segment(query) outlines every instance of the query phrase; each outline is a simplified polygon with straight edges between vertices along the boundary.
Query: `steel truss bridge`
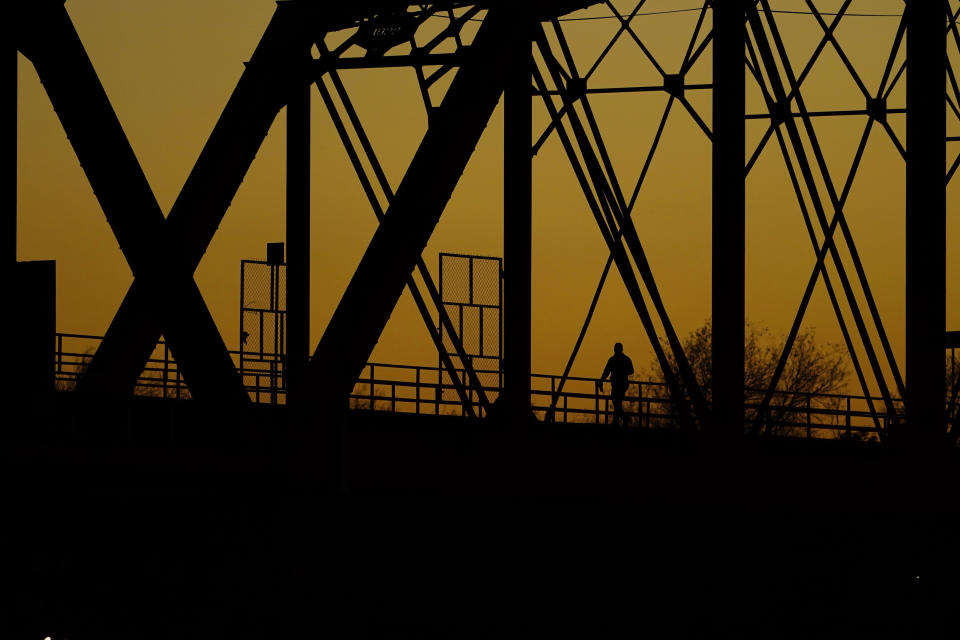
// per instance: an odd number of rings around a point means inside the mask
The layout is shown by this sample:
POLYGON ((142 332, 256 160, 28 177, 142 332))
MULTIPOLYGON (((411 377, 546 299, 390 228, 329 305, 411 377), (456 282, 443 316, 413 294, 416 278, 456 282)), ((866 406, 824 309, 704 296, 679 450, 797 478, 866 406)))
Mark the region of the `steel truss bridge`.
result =
MULTIPOLYGON (((782 35, 783 8, 778 0, 707 0, 686 9, 697 16, 678 65, 665 65, 645 44, 635 26, 646 18, 645 0, 624 8, 596 0, 510 2, 282 1, 173 206, 164 216, 62 1, 38 0, 9 9, 16 48, 33 63, 135 278, 78 383, 78 390, 107 396, 132 394, 162 339, 193 399, 239 406, 250 402, 250 393, 192 277, 279 111, 287 109, 287 296, 286 371, 289 402, 310 414, 342 410, 364 375, 374 377, 370 355, 400 295, 408 288, 441 354, 442 333, 452 338, 455 358, 441 357, 465 415, 489 413, 494 400, 473 370, 421 255, 498 102, 504 100, 505 364, 499 407, 515 420, 526 420, 535 405, 555 412, 604 283, 614 270, 624 283, 664 373, 664 394, 682 427, 730 435, 760 428, 783 392, 779 381, 818 283, 826 288, 856 374, 864 413, 876 434, 939 443, 948 435, 945 380, 946 316, 946 188, 960 166, 960 155, 947 123, 960 121, 960 84, 955 67, 960 51, 960 7, 955 0, 906 0, 891 42, 876 41, 876 55, 886 61, 879 82, 871 84, 847 55, 837 28, 872 6, 860 0, 842 0, 826 12, 813 0, 800 3, 822 32, 813 51, 792 51, 782 35), (691 117, 712 148, 713 401, 697 385, 632 216, 668 120, 691 117), (567 369, 553 380, 546 402, 531 373, 531 166, 539 149, 551 138, 559 140, 610 254, 567 369), (811 243, 810 273, 770 386, 746 415, 744 403, 745 180, 763 154, 781 155, 811 243), (379 225, 317 346, 309 344, 310 106, 315 90, 330 114, 379 225), (903 159, 906 179, 906 368, 900 370, 844 208, 872 138, 888 139, 903 159), (399 185, 390 184, 341 76, 346 69, 412 67, 428 114, 428 128, 399 185), (635 184, 622 184, 591 99, 598 94, 625 94, 660 91, 669 96, 635 184), (855 103, 808 109, 805 87, 828 53, 837 55, 858 92, 855 103), (859 147, 844 167, 829 163, 816 125, 820 119, 843 117, 863 125, 859 147), (583 60, 569 37, 570 22, 582 19, 584 9, 619 26, 600 56, 583 60), (656 73, 627 86, 605 86, 596 80, 618 41, 635 45, 635 56, 656 73), (746 146, 748 121, 765 123, 758 144, 746 146), (712 94, 712 114, 702 114, 691 95, 712 94), (548 123, 541 131, 534 128, 533 108, 543 109, 548 123)), ((16 262, 16 211, 8 224, 8 265, 16 262)))

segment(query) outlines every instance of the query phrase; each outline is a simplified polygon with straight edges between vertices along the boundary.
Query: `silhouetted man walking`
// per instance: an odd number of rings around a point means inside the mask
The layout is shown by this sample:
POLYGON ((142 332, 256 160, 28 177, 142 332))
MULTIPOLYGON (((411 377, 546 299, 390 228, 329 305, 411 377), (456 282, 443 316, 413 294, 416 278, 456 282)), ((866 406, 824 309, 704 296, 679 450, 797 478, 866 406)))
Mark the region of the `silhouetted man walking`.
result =
POLYGON ((631 359, 623 353, 623 344, 618 342, 614 347, 614 355, 609 358, 598 384, 601 385, 609 374, 611 385, 611 397, 614 405, 613 424, 619 420, 621 425, 626 423, 622 405, 629 383, 629 377, 634 371, 631 359))

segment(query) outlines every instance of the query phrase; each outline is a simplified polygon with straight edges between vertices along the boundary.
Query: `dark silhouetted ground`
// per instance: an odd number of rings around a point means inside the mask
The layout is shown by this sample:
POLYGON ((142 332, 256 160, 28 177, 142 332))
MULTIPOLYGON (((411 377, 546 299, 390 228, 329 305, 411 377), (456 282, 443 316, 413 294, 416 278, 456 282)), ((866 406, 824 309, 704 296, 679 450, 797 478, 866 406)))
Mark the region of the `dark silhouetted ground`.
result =
POLYGON ((323 462, 286 424, 284 411, 259 408, 233 418, 196 405, 143 398, 108 410, 65 393, 4 426, 4 536, 12 571, 3 570, 14 593, 4 604, 10 638, 92 640, 128 638, 608 638, 808 638, 957 637, 960 584, 956 457, 916 462, 876 446, 834 442, 764 441, 722 449, 670 433, 591 427, 529 426, 357 413, 349 415, 342 476, 349 492, 330 493, 310 466, 323 462))

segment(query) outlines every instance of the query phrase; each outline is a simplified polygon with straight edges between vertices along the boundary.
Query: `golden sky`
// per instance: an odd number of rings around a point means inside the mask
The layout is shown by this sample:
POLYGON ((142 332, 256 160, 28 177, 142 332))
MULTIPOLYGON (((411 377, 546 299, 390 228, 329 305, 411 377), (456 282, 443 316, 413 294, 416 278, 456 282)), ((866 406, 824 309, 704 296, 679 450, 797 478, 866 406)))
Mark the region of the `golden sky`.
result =
MULTIPOLYGON (((170 208, 276 7, 270 0, 132 2, 121 0, 69 0, 66 6, 163 210, 170 208)), ((21 56, 19 71, 19 260, 58 260, 58 330, 102 335, 131 281, 131 274, 31 64, 21 56)), ((689 114, 676 106, 633 214, 671 318, 682 336, 698 327, 710 316, 710 146, 689 114)), ((555 135, 534 159, 534 371, 560 373, 572 347, 608 253, 555 135)), ((773 139, 747 180, 747 318, 779 333, 788 330, 815 259, 779 150, 773 139)), ((313 257, 312 341, 317 342, 374 230, 375 219, 319 98, 314 92, 312 237, 313 257)), ((239 260, 264 257, 264 243, 284 240, 284 116, 281 112, 197 272, 197 281, 230 349, 238 347, 239 260)), ((876 130, 845 211, 897 357, 902 365, 904 302, 904 166, 888 136, 876 130)), ((502 256, 502 115, 498 108, 423 257, 435 276, 439 251, 502 256)), ((413 70, 346 71, 343 78, 392 183, 396 188, 427 124, 413 70)), ((664 92, 592 96, 591 100, 624 189, 631 192, 667 99, 664 92)), ((573 374, 597 376, 615 341, 622 341, 640 371, 647 370, 652 353, 618 275, 611 275, 573 374)), ((871 92, 876 89, 898 25, 897 18, 850 16, 841 23, 836 36, 871 92)), ((437 357, 409 295, 405 294, 375 351, 374 361, 433 365, 437 357)), ((668 72, 676 72, 696 23, 697 12, 639 16, 634 29, 668 72)), ((863 98, 830 47, 802 90, 809 109, 863 109, 863 98)), ((660 84, 655 72, 632 41, 622 37, 590 82, 592 88, 660 84)), ((865 115, 815 120, 816 131, 838 184, 844 179, 866 121, 865 115)), ((588 68, 618 27, 615 19, 564 23, 580 71, 588 68)), ((948 329, 960 329, 958 227, 950 216, 959 195, 956 179, 948 192, 948 329)), ((778 15, 795 67, 804 65, 822 32, 810 15, 778 15)), ((821 341, 840 342, 837 323, 821 284, 803 326, 814 327, 821 341)), ((852 12, 899 13, 903 0, 853 0, 852 12)), ((649 0, 643 11, 696 7, 698 0, 649 0)), ((710 123, 710 92, 688 93, 701 118, 710 123)), ((691 71, 687 82, 710 82, 709 51, 691 71)), ((747 145, 750 154, 766 125, 748 122, 747 145)), ((754 84, 748 77, 748 113, 763 109, 754 84)), ((773 0, 775 9, 804 9, 802 0, 773 0)), ((890 108, 904 106, 903 80, 890 97, 890 108)), ((890 115, 892 127, 904 141, 904 116, 890 115)), ((817 7, 830 12, 842 3, 818 0, 817 7)), ((535 104, 535 123, 544 126, 544 107, 535 104)), ((950 136, 960 133, 956 119, 950 116, 950 136)), ((955 142, 949 146, 950 162, 960 150, 955 142)), ((601 8, 578 16, 610 14, 601 8)), ((627 13, 635 3, 616 2, 627 13)))

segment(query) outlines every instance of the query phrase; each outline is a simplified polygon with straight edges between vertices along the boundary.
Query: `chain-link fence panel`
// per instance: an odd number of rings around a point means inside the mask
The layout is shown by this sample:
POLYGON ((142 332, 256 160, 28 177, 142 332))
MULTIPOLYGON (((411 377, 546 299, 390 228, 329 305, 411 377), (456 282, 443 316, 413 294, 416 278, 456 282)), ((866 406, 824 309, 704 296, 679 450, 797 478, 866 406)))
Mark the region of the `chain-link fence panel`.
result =
POLYGON ((437 393, 437 411, 450 413, 463 411, 456 384, 462 384, 476 409, 479 402, 478 390, 471 387, 469 378, 464 371, 468 366, 473 368, 489 400, 493 400, 499 393, 502 381, 501 367, 502 351, 502 260, 494 257, 441 253, 440 258, 440 287, 442 307, 449 317, 454 329, 453 336, 438 322, 444 351, 450 358, 457 372, 455 380, 445 368, 441 357, 440 388, 437 393), (467 362, 462 362, 455 342, 460 341, 467 362))
POLYGON ((256 402, 281 402, 285 385, 286 266, 282 264, 244 260, 241 264, 240 355, 240 370, 243 382, 256 402))

